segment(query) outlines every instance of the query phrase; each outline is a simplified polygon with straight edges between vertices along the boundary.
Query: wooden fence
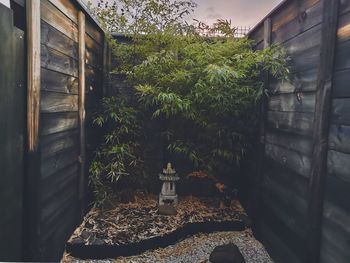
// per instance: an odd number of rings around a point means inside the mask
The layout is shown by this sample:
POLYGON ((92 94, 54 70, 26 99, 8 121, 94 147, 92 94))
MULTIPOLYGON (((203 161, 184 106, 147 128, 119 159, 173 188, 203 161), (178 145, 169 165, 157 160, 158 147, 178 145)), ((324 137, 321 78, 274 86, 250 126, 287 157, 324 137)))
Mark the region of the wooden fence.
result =
POLYGON ((288 83, 281 83, 267 77, 265 83, 270 95, 262 106, 263 112, 260 143, 262 149, 255 182, 256 195, 255 202, 260 204, 256 208, 255 218, 261 238, 277 262, 310 262, 341 263, 349 262, 350 256, 349 246, 350 242, 350 110, 350 0, 288 0, 283 2, 249 33, 249 37, 254 40, 256 49, 261 49, 277 42, 284 47, 291 59, 291 71, 292 81, 288 83))
MULTIPOLYGON (((20 63, 28 63, 23 77, 27 79, 27 83, 21 87, 25 101, 21 101, 21 92, 13 103, 17 110, 10 108, 1 114, 6 114, 17 121, 23 120, 27 122, 27 128, 22 127, 25 149, 17 154, 19 159, 10 163, 17 171, 18 181, 22 180, 23 184, 11 188, 18 189, 18 197, 12 200, 22 199, 18 209, 19 218, 23 218, 23 232, 21 227, 14 235, 23 237, 23 246, 18 253, 12 253, 12 258, 0 258, 2 260, 58 261, 62 255, 65 242, 81 219, 88 205, 87 174, 88 166, 97 143, 98 136, 92 127, 91 117, 103 93, 104 64, 106 51, 104 33, 79 0, 13 0, 11 4, 11 10, 2 6, 7 16, 12 18, 8 22, 8 32, 14 26, 23 27, 26 51, 16 60, 19 66, 16 70, 21 71, 20 63), (27 104, 27 112, 21 111, 21 106, 27 104), (24 164, 19 160, 22 153, 24 157, 24 164), (21 174, 21 167, 25 172, 21 174)), ((22 240, 18 237, 14 243, 8 242, 7 247, 15 247, 22 240)), ((11 42, 0 42, 1 51, 11 42)), ((5 178, 11 176, 10 169, 3 174, 5 178)), ((4 230, 6 226, 1 220, 0 229, 4 230)))

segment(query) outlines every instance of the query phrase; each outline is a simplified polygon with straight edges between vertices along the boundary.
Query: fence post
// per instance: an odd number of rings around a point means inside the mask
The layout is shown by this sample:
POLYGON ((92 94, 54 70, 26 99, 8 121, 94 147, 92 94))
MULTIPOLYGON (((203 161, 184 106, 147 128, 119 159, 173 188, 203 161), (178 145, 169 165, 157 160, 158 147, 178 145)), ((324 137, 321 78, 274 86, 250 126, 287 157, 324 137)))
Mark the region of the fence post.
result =
POLYGON ((327 159, 328 143, 329 121, 329 115, 331 108, 331 95, 333 72, 337 32, 338 12, 339 0, 324 0, 323 13, 322 35, 320 57, 320 64, 318 70, 318 78, 317 83, 313 138, 313 150, 309 188, 310 194, 308 208, 308 224, 309 228, 308 241, 308 262, 313 263, 318 263, 320 259, 322 224, 323 204, 327 173, 327 159))
POLYGON ((40 108, 40 58, 40 38, 41 40, 40 31, 40 1, 30 0, 26 1, 27 23, 27 54, 28 88, 27 102, 28 122, 27 126, 28 132, 28 143, 29 151, 32 152, 36 150, 38 145, 39 130, 40 108))
POLYGON ((41 254, 39 241, 40 231, 40 191, 38 188, 41 175, 40 168, 41 156, 39 144, 40 116, 40 99, 41 77, 41 47, 40 43, 41 39, 40 14, 40 1, 34 0, 28 0, 25 2, 26 8, 26 30, 27 52, 27 141, 27 149, 24 185, 24 239, 23 237, 24 259, 27 261, 41 261, 41 254))
MULTIPOLYGON (((264 72, 263 75, 264 81, 263 92, 260 104, 259 136, 258 147, 258 154, 256 176, 256 181, 254 206, 255 206, 253 218, 254 224, 254 229, 258 236, 260 235, 260 224, 261 218, 262 194, 263 172, 264 163, 265 147, 266 120, 267 114, 266 110, 267 100, 265 94, 265 90, 267 90, 269 86, 269 72, 264 72)), ((271 18, 268 17, 264 22, 264 49, 269 47, 271 45, 271 41, 272 27, 271 18)))
POLYGON ((78 36, 79 54, 79 118, 80 140, 80 154, 79 158, 80 164, 79 194, 81 212, 83 215, 85 208, 85 190, 86 181, 85 183, 86 157, 85 132, 85 14, 81 11, 79 11, 78 16, 78 32, 79 38, 78 36))

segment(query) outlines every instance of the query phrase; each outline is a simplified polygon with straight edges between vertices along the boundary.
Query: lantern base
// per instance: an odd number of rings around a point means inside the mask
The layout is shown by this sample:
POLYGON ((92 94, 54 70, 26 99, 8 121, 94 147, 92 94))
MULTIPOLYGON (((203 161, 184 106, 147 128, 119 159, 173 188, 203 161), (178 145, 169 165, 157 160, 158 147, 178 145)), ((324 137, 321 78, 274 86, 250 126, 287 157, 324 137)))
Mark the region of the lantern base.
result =
POLYGON ((167 195, 159 194, 159 205, 169 204, 176 205, 177 205, 178 201, 178 195, 167 195))

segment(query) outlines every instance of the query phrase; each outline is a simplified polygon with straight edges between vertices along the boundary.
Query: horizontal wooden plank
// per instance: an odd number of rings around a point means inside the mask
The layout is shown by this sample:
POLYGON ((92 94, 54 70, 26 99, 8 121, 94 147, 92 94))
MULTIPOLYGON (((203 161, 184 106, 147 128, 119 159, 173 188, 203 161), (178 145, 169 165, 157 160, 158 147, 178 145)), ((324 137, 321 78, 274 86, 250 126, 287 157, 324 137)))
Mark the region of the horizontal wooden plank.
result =
POLYGON ((350 11, 350 1, 348 0, 340 0, 340 6, 339 11, 340 9, 340 14, 344 14, 350 11))
POLYGON ((350 227, 349 223, 350 217, 350 208, 349 204, 350 196, 350 183, 334 176, 327 176, 327 183, 324 207, 323 218, 322 241, 322 245, 321 262, 347 262, 347 260, 350 256, 349 246, 350 234, 350 227))
POLYGON ((350 113, 349 115, 350 109, 350 98, 336 98, 338 99, 333 99, 332 103, 332 107, 331 122, 334 124, 339 124, 350 125, 350 113))
POLYGON ((41 90, 44 91, 58 92, 68 94, 78 94, 78 87, 79 83, 77 78, 72 76, 61 73, 56 71, 52 71, 44 68, 41 68, 41 90))
POLYGON ((339 71, 334 73, 333 78, 332 96, 337 98, 346 97, 350 97, 350 69, 346 69, 348 70, 339 71))
POLYGON ((337 33, 337 41, 340 42, 350 40, 350 12, 339 17, 337 33))
POLYGON ((55 71, 63 73, 70 76, 77 77, 78 75, 78 64, 77 60, 70 57, 62 53, 52 49, 44 45, 41 45, 41 67, 55 71))
POLYGON ((342 42, 337 45, 335 60, 335 70, 338 71, 348 69, 350 69, 350 40, 348 41, 342 42))
POLYGON ((292 20, 276 28, 272 32, 272 43, 282 43, 306 31, 322 22, 322 4, 320 1, 316 1, 313 5, 306 8, 299 6, 294 8, 295 11, 293 13, 294 16, 292 20))
POLYGON ((65 132, 53 134, 41 137, 41 148, 42 158, 47 158, 58 152, 74 147, 79 148, 79 134, 78 130, 71 130, 65 132))
MULTIPOLYGON (((263 201, 264 205, 263 210, 264 211, 263 215, 263 219, 264 223, 268 225, 272 228, 274 232, 278 233, 282 238, 283 242, 290 248, 293 254, 303 262, 305 262, 306 254, 306 241, 304 237, 299 237, 295 231, 289 227, 296 223, 290 220, 292 219, 285 219, 289 221, 285 221, 276 215, 274 211, 268 208, 274 207, 272 203, 267 207, 267 199, 263 196, 263 201)), ((288 211, 288 209, 284 209, 284 211, 288 211)))
POLYGON ((78 196, 73 195, 64 205, 57 210, 52 213, 47 219, 43 221, 41 226, 42 232, 41 239, 43 243, 47 245, 45 251, 48 255, 47 254, 47 258, 49 257, 60 258, 64 251, 64 245, 68 240, 74 230, 74 229, 79 221, 80 215, 79 210, 80 212, 78 201, 77 203, 78 196), (53 253, 52 249, 53 245, 55 247, 55 251, 53 253), (59 253, 58 256, 54 254, 59 253))
POLYGON ((63 93, 47 92, 46 91, 41 93, 41 112, 45 113, 60 112, 67 112, 78 111, 78 95, 66 94, 63 93))
POLYGON ((43 180, 53 175, 59 171, 73 164, 78 161, 79 152, 79 148, 75 147, 73 147, 63 151, 59 152, 48 158, 42 160, 41 171, 41 176, 43 180))
POLYGON ((279 146, 267 143, 265 145, 265 156, 269 159, 274 161, 281 166, 300 175, 307 177, 310 177, 311 162, 310 158, 307 156, 298 152, 279 146))
POLYGON ((79 167, 78 162, 77 162, 64 168, 52 176, 45 178, 42 182, 41 203, 49 202, 51 198, 55 198, 55 194, 59 192, 65 191, 65 188, 73 181, 71 180, 77 179, 78 175, 79 167))
POLYGON ((316 90, 317 80, 317 68, 313 68, 313 69, 305 71, 299 72, 295 72, 291 77, 292 81, 291 82, 283 81, 272 81, 270 84, 269 90, 274 94, 286 93, 303 92, 315 91, 316 90))
POLYGON ((286 42, 283 46, 288 54, 292 56, 298 54, 305 52, 306 50, 315 49, 319 48, 321 41, 321 32, 322 28, 321 25, 318 25, 305 32, 304 32, 296 37, 286 42))
POLYGON ((289 133, 286 133, 274 130, 274 131, 267 130, 265 138, 266 142, 276 145, 281 146, 290 150, 302 153, 308 156, 311 156, 313 150, 311 138, 306 137, 289 133))
POLYGON ((350 126, 340 125, 331 125, 330 127, 329 136, 329 140, 328 145, 331 150, 334 150, 350 154, 350 126))
POLYGON ((44 21, 42 21, 41 24, 41 44, 46 45, 46 46, 51 48, 73 58, 77 59, 78 57, 78 47, 77 43, 72 40, 62 33, 48 24, 44 21))
POLYGON ((261 223, 261 231, 263 242, 267 249, 269 253, 275 262, 294 263, 302 263, 300 259, 298 259, 295 253, 291 251, 290 247, 284 243, 283 237, 278 233, 274 232, 269 225, 265 223, 261 223))
POLYGON ((303 135, 311 135, 313 130, 313 119, 314 117, 312 113, 285 112, 278 112, 268 111, 267 116, 267 123, 268 127, 279 130, 293 133, 303 135))
POLYGON ((254 29, 254 31, 250 32, 249 37, 251 39, 254 41, 255 45, 258 44, 263 41, 264 35, 264 29, 263 24, 257 28, 254 29))
POLYGON ((332 206, 344 211, 349 212, 350 208, 349 206, 350 194, 350 183, 345 181, 341 178, 332 175, 328 175, 327 178, 326 191, 325 198, 326 202, 328 202, 332 204, 332 206))
POLYGON ((304 11, 309 9, 313 6, 319 2, 319 0, 308 0, 298 1, 292 0, 294 1, 289 1, 281 8, 278 11, 271 15, 272 21, 272 30, 273 32, 277 30, 287 24, 298 18, 301 19, 301 17, 304 11))
POLYGON ((53 220, 59 212, 63 211, 67 208, 68 204, 72 205, 73 204, 73 200, 77 200, 78 199, 77 188, 77 180, 78 182, 77 178, 73 183, 67 185, 67 187, 63 190, 65 191, 58 192, 55 199, 51 199, 51 201, 46 203, 42 205, 41 222, 49 221, 52 217, 53 220))
POLYGON ((95 41, 101 46, 103 46, 104 37, 102 32, 97 28, 92 21, 92 20, 87 18, 86 21, 86 33, 95 41))
POLYGON ((292 220, 291 224, 293 224, 294 231, 301 237, 306 237, 302 234, 306 229, 308 198, 308 183, 306 179, 299 175, 283 171, 283 169, 276 169, 264 174, 263 189, 266 198, 270 200, 271 209, 282 216, 284 217, 285 222, 292 220), (278 178, 279 176, 278 172, 282 174, 283 178, 278 178), (284 211, 284 207, 288 207, 288 211, 284 211), (286 175, 292 176, 290 178, 286 179, 286 175), (297 185, 294 181, 298 181, 297 185), (275 206, 277 210, 273 210, 275 206))
POLYGON ((268 109, 272 111, 285 111, 308 112, 314 112, 315 106, 315 94, 313 93, 296 93, 294 94, 282 94, 271 96, 269 97, 268 102, 268 109))
POLYGON ((328 157, 327 164, 328 174, 339 178, 350 183, 350 154, 346 153, 344 153, 332 150, 328 150, 328 157))
POLYGON ((78 10, 71 0, 48 0, 54 5, 64 14, 71 20, 76 24, 78 24, 78 10))
POLYGON ((41 19, 55 28, 76 42, 78 42, 78 33, 77 24, 75 23, 71 20, 65 15, 55 6, 47 0, 41 0, 41 19))
POLYGON ((42 113, 41 116, 41 135, 46 135, 65 131, 73 129, 77 129, 79 121, 77 112, 68 112, 66 113, 42 113))

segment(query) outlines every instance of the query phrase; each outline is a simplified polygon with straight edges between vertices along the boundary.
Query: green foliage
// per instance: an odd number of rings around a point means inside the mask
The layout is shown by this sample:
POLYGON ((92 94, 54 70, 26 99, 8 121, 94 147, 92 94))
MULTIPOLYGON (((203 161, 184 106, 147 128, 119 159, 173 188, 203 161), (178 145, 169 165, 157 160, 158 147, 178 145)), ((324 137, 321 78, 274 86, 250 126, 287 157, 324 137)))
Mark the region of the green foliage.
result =
POLYGON ((227 20, 219 20, 212 27, 198 21, 196 25, 188 25, 185 17, 193 11, 195 5, 192 1, 150 0, 121 0, 111 5, 105 1, 100 0, 100 6, 93 10, 101 19, 107 30, 124 34, 130 37, 131 43, 119 43, 109 38, 110 45, 119 65, 112 73, 125 74, 130 85, 136 89, 132 99, 114 98, 104 100, 102 112, 94 121, 106 129, 105 142, 98 151, 96 160, 91 167, 91 182, 96 192, 97 204, 102 204, 112 192, 111 185, 121 177, 128 176, 138 181, 145 177, 139 168, 149 165, 143 162, 143 151, 147 150, 146 139, 141 130, 147 130, 150 123, 154 123, 163 129, 154 129, 169 153, 183 156, 195 166, 209 174, 217 174, 221 167, 238 166, 252 147, 257 125, 257 104, 264 93, 261 78, 263 72, 269 71, 274 78, 285 79, 288 75, 286 55, 278 45, 261 51, 253 51, 249 40, 245 38, 238 39, 234 38, 235 30, 227 20), (204 37, 199 34, 203 30, 219 33, 217 37, 204 37), (137 104, 129 103, 136 98, 137 104))
POLYGON ((167 136, 167 147, 169 151, 184 155, 196 166, 212 174, 223 164, 239 164, 244 157, 246 152, 250 149, 256 126, 256 106, 262 94, 261 72, 269 70, 274 77, 281 78, 288 76, 284 51, 277 46, 261 51, 252 51, 250 42, 246 39, 220 38, 209 39, 203 38, 197 38, 192 42, 184 40, 187 44, 178 49, 165 50, 150 56, 139 65, 135 66, 133 72, 129 76, 137 82, 136 88, 140 103, 148 110, 152 111, 152 118, 167 120, 167 126, 164 133, 172 136, 167 136))
POLYGON ((138 116, 138 112, 132 107, 126 104, 126 100, 114 97, 103 99, 101 110, 94 118, 94 123, 99 126, 104 128, 104 141, 97 151, 95 159, 90 168, 90 183, 95 191, 96 205, 101 206, 105 205, 111 197, 115 183, 122 178, 127 182, 135 182, 136 178, 143 177, 143 172, 142 149, 139 141, 143 138, 141 123, 138 116))

